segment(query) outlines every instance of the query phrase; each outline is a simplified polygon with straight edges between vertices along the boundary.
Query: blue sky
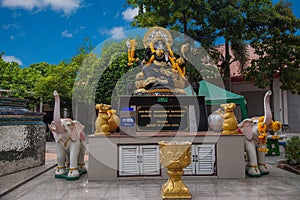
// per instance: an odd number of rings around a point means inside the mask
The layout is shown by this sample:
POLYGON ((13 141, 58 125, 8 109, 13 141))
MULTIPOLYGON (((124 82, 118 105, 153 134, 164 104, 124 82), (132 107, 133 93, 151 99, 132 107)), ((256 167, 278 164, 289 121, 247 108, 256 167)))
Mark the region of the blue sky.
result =
MULTIPOLYGON (((16 61, 23 66, 28 66, 33 63, 46 62, 53 64, 57 64, 61 61, 70 59, 77 53, 76 49, 80 47, 83 43, 85 38, 89 38, 94 46, 95 46, 110 37, 116 38, 121 37, 124 31, 132 29, 130 23, 138 10, 125 6, 126 0, 45 0, 0 0, 0 52, 5 52, 4 59, 8 61, 16 61)), ((300 0, 290 0, 293 4, 293 13, 300 19, 300 0)))

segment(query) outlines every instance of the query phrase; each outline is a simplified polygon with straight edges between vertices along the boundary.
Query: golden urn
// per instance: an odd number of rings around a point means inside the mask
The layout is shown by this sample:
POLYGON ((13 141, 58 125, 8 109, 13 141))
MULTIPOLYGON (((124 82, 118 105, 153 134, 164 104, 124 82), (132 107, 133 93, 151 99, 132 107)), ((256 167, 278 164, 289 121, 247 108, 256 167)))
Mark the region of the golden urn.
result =
POLYGON ((175 199, 182 198, 186 199, 191 197, 189 190, 183 182, 181 178, 184 172, 183 168, 187 167, 191 162, 191 142, 174 142, 176 141, 168 142, 163 141, 158 143, 160 147, 160 161, 163 166, 168 169, 167 173, 169 177, 168 181, 163 185, 161 191, 163 199, 175 199))

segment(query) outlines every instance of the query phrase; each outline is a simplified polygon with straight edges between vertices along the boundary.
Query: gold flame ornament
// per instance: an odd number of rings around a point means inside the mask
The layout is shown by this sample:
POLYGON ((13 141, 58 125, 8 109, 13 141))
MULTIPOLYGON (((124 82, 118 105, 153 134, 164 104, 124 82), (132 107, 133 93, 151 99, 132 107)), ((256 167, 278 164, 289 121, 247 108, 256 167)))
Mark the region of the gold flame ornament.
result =
POLYGON ((260 117, 259 121, 258 122, 258 131, 259 135, 258 136, 258 140, 262 147, 259 147, 259 151, 262 152, 266 153, 270 150, 269 149, 265 147, 267 143, 267 125, 262 121, 264 121, 264 117, 260 117))
MULTIPOLYGON (((271 131, 275 132, 279 131, 282 127, 282 123, 278 121, 271 121, 271 122, 268 128, 264 122, 263 124, 264 118, 264 116, 263 116, 259 118, 258 125, 258 134, 259 132, 258 138, 259 142, 263 145, 261 146, 265 146, 267 142, 267 131, 269 130, 273 130, 271 131)), ((260 147, 259 150, 261 152, 267 153, 269 151, 268 149, 264 147, 260 147)), ((279 136, 277 135, 272 135, 272 139, 279 139, 279 136)))

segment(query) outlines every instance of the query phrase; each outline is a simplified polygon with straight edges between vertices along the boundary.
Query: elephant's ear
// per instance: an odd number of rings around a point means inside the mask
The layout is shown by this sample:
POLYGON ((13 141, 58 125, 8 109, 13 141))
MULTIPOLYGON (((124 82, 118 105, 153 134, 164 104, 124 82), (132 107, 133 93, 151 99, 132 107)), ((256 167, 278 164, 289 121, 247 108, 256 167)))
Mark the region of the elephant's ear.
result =
POLYGON ((71 139, 72 141, 76 141, 78 138, 78 137, 81 133, 82 131, 83 133, 84 126, 78 121, 75 120, 73 121, 74 125, 71 132, 71 139))
POLYGON ((55 130, 56 130, 56 128, 53 120, 49 126, 48 124, 49 129, 50 129, 55 140, 55 142, 58 142, 60 138, 59 135, 60 134, 57 134, 55 130))
POLYGON ((252 119, 246 119, 242 121, 238 126, 242 133, 245 135, 246 139, 251 140, 253 136, 253 132, 252 132, 253 130, 252 129, 254 124, 252 119))
POLYGON ((84 131, 81 131, 80 133, 80 137, 81 141, 85 142, 86 138, 84 131))

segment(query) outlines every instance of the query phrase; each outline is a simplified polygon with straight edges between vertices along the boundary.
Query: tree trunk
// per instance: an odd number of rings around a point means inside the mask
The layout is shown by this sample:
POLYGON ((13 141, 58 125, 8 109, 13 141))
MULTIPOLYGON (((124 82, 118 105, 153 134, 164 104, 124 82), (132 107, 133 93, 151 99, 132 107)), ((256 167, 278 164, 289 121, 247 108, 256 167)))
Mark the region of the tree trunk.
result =
POLYGON ((224 63, 225 61, 224 70, 223 79, 224 85, 226 90, 230 91, 231 90, 231 86, 230 71, 230 55, 229 42, 226 38, 225 41, 225 58, 224 63))
POLYGON ((187 21, 186 17, 186 13, 185 12, 183 13, 184 19, 184 23, 183 21, 184 29, 184 34, 187 35, 188 35, 187 21))
MULTIPOLYGON (((274 110, 273 107, 274 109, 274 94, 272 98, 270 98, 270 108, 273 115, 274 117, 274 112, 273 114, 274 110)), ((273 95, 273 81, 274 83, 273 78, 274 77, 270 78, 270 90, 272 93, 273 95)))

